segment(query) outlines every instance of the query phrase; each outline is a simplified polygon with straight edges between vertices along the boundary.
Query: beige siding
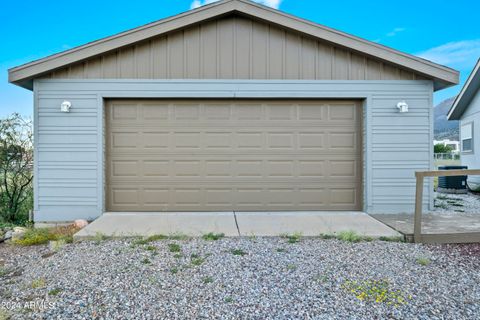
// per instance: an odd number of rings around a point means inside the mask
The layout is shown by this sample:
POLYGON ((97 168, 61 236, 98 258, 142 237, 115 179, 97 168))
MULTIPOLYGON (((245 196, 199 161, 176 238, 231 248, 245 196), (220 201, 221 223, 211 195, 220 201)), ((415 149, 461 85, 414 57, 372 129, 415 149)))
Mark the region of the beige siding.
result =
POLYGON ((411 72, 390 64, 317 40, 299 33, 247 18, 231 16, 204 23, 181 30, 132 46, 55 71, 44 78, 98 78, 113 79, 117 78, 132 79, 300 79, 313 80, 317 79, 334 80, 403 80, 422 79, 411 72))
POLYGON ((107 132, 106 144, 107 164, 107 211, 185 211, 332 210, 362 210, 362 145, 361 130, 362 112, 359 103, 353 101, 293 100, 112 100, 106 106, 107 132))

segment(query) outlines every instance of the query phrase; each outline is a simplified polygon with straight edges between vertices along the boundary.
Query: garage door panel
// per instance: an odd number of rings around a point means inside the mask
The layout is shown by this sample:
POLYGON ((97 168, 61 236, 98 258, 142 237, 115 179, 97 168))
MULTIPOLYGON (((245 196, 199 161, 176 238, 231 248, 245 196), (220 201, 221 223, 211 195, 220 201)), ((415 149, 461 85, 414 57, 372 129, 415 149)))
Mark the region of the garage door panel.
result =
POLYGON ((361 198, 362 172, 361 153, 362 145, 360 131, 361 117, 359 103, 349 101, 217 100, 113 100, 106 105, 107 209, 113 211, 224 211, 239 210, 243 211, 272 210, 358 210, 362 208, 361 198))

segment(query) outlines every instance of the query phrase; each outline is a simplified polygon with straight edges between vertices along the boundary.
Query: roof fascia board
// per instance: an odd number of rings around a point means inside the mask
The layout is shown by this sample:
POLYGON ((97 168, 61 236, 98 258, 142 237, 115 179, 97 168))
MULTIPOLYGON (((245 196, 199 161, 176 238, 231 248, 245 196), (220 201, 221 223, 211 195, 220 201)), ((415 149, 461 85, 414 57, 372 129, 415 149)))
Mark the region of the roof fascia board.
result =
POLYGON ((459 120, 463 114, 474 95, 476 91, 480 88, 480 59, 479 59, 460 92, 455 99, 454 102, 447 115, 447 120, 459 120))

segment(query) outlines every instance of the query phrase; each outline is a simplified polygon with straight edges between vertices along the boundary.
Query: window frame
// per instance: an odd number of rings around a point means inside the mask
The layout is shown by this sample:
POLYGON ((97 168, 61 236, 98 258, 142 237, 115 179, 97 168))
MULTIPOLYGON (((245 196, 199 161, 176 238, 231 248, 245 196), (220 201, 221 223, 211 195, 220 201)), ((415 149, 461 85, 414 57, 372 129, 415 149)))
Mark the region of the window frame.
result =
POLYGON ((474 123, 473 121, 469 121, 471 122, 462 123, 460 127, 460 145, 462 154, 473 154, 474 152, 474 123), (470 138, 463 139, 463 127, 470 125, 471 129, 471 133, 470 138), (464 141, 466 140, 471 140, 471 148, 468 150, 464 150, 464 141))

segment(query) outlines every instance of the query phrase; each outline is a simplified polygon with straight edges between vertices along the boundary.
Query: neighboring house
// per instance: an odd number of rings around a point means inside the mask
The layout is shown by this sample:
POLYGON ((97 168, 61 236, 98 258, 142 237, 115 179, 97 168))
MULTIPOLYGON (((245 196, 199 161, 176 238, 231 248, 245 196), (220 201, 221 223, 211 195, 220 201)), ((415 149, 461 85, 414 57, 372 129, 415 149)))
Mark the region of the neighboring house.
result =
POLYGON ((434 140, 433 142, 434 146, 439 144, 444 146, 447 147, 447 146, 451 148, 452 151, 451 152, 456 154, 460 152, 460 142, 447 139, 443 139, 445 140, 434 140))
MULTIPOLYGON (((393 49, 244 0, 224 0, 8 70, 10 82, 34 91, 35 147, 35 221, 61 221, 79 218, 93 219, 105 212, 220 211, 363 211, 371 213, 413 212, 415 185, 414 171, 433 169, 433 92, 458 83, 458 72, 448 68, 393 49)), ((432 190, 425 184, 425 206, 432 202, 432 190)))
MULTIPOLYGON (((460 120, 461 163, 471 169, 480 169, 480 79, 480 60, 478 60, 473 70, 459 94, 456 98, 453 105, 448 114, 448 120, 460 120)), ((476 176, 469 176, 468 180, 468 184, 471 189, 480 190, 480 177, 476 176)))

